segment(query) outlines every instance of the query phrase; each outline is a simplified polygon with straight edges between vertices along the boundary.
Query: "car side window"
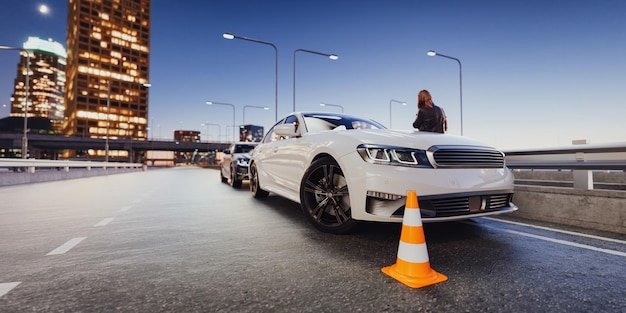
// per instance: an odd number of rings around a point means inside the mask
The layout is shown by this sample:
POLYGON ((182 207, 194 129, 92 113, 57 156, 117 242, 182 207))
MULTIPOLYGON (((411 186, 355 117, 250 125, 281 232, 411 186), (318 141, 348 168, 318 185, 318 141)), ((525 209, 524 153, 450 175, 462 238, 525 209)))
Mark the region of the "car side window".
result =
POLYGON ((273 141, 275 140, 272 140, 274 136, 274 127, 272 127, 266 134, 262 142, 264 143, 268 143, 273 141))
POLYGON ((278 140, 277 136, 274 134, 274 130, 275 126, 282 124, 284 121, 284 119, 283 119, 270 128, 270 129, 266 134, 262 141, 263 143, 267 143, 272 142, 278 140))
POLYGON ((274 129, 277 125, 286 124, 290 124, 299 125, 299 121, 297 117, 295 115, 291 115, 282 120, 274 125, 268 132, 264 138, 263 143, 267 143, 282 140, 288 139, 290 137, 284 136, 279 136, 274 133, 274 129))

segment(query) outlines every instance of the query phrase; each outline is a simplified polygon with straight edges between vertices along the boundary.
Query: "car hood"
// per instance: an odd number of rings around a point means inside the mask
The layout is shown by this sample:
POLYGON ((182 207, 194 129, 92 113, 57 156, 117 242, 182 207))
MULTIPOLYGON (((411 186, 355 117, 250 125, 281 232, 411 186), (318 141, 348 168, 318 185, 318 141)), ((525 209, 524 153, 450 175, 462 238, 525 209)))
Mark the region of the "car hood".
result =
POLYGON ((458 145, 475 146, 494 148, 483 142, 466 137, 444 134, 428 132, 381 129, 360 129, 358 130, 352 130, 330 131, 328 132, 337 132, 337 135, 349 137, 367 144, 377 144, 395 146, 418 149, 427 149, 433 146, 458 145))

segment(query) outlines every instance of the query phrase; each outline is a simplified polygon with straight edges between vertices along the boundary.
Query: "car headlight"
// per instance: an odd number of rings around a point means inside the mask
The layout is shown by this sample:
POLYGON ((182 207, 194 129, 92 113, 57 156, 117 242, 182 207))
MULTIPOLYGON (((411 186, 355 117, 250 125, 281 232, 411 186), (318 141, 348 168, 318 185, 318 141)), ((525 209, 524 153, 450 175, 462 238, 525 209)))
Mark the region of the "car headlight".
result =
POLYGON ((241 158, 237 159, 237 166, 242 166, 246 167, 249 166, 249 159, 247 158, 241 158))
POLYGON ((423 168, 433 168, 427 156, 427 152, 424 150, 382 145, 362 144, 357 147, 357 151, 364 161, 375 164, 390 165, 423 168))

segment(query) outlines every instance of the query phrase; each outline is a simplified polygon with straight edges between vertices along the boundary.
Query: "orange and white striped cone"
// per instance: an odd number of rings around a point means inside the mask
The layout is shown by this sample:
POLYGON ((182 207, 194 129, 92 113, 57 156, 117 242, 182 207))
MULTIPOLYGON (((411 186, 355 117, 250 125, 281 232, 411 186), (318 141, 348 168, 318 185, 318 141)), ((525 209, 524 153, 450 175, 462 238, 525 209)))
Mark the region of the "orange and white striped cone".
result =
POLYGON ((427 249, 417 197, 415 191, 409 191, 407 195, 400 240, 398 250, 396 264, 380 269, 386 274, 406 285, 413 288, 420 288, 448 280, 448 277, 431 269, 427 249))

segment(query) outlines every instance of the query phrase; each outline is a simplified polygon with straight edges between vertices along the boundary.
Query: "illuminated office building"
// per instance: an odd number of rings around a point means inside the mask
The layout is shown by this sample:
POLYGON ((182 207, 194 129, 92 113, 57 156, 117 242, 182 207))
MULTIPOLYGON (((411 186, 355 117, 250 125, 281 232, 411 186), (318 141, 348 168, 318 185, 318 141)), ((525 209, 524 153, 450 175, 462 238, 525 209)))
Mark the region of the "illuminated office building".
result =
POLYGON ((186 130, 175 130, 174 133, 174 140, 178 142, 200 142, 200 132, 198 131, 186 130))
MULTIPOLYGON (((39 117, 49 119, 54 131, 60 133, 64 117, 64 105, 65 71, 67 54, 61 43, 50 40, 45 40, 35 37, 29 37, 28 41, 23 44, 23 48, 30 52, 30 60, 28 98, 28 118, 35 118, 39 117)), ((16 78, 14 92, 11 98, 11 117, 24 117, 25 108, 27 63, 28 62, 26 52, 22 50, 16 78)))
POLYGON ((69 0, 67 44, 68 55, 67 64, 67 82, 65 99, 67 120, 65 127, 66 134, 96 138, 145 140, 147 136, 150 24, 150 0, 69 0))

